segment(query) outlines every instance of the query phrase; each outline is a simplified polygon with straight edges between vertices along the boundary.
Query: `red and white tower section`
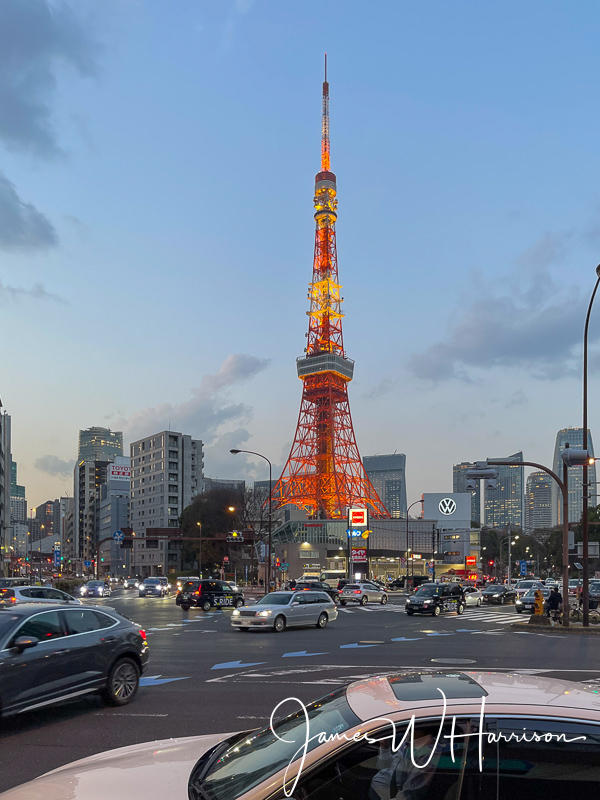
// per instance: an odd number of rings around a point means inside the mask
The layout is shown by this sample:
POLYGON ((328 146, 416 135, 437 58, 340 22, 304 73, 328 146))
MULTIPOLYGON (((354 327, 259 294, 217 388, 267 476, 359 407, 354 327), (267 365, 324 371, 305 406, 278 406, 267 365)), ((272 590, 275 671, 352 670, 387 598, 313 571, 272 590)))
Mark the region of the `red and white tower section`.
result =
POLYGON ((316 175, 314 205, 316 226, 312 281, 309 286, 308 298, 310 303, 307 345, 304 356, 297 359, 297 373, 303 384, 302 400, 295 437, 288 460, 273 493, 274 507, 290 504, 306 511, 309 516, 319 519, 340 519, 345 517, 348 507, 367 507, 372 517, 390 517, 365 472, 356 442, 351 416, 347 389, 353 376, 354 362, 345 355, 342 331, 342 302, 338 272, 335 225, 337 218, 337 195, 336 176, 330 169, 329 118, 329 85, 327 81, 327 64, 325 60, 325 80, 323 84, 321 171, 316 175))

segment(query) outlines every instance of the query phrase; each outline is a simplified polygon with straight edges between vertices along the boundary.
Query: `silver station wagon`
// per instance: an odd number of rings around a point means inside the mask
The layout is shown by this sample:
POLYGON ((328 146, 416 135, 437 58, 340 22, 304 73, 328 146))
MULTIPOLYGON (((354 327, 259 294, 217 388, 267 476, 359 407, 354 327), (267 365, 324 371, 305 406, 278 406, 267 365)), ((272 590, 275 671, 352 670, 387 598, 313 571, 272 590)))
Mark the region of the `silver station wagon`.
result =
POLYGON ((337 619, 337 609, 332 599, 325 592, 313 591, 279 591, 270 593, 262 598, 251 608, 235 609, 232 614, 231 621, 232 626, 242 631, 247 631, 251 628, 270 628, 276 632, 283 632, 287 627, 296 626, 308 626, 313 625, 319 628, 325 628, 329 621, 337 619))

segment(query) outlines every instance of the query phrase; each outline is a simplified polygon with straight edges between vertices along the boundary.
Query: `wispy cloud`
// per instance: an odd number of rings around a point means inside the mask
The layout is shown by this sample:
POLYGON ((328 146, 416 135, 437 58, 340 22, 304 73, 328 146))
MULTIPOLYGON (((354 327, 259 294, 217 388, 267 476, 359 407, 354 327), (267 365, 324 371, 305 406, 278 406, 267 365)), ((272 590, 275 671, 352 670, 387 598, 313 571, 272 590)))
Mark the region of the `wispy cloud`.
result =
POLYGON ((254 4, 255 0, 234 0, 230 6, 227 15, 222 40, 222 46, 224 50, 228 50, 232 47, 234 39, 235 31, 242 17, 249 12, 254 4))
POLYGON ((13 183, 0 172, 0 248, 7 250, 30 249, 41 249, 56 246, 58 239, 55 229, 46 217, 32 205, 23 201, 19 196, 13 183))
POLYGON ((470 299, 459 308, 450 327, 448 338, 434 344, 421 353, 413 355, 407 365, 410 372, 419 379, 434 382, 456 379, 469 383, 473 381, 473 370, 501 367, 517 367, 526 370, 530 376, 540 379, 550 379, 574 373, 576 355, 575 351, 581 340, 581 322, 587 301, 576 287, 558 286, 551 277, 550 267, 564 261, 572 234, 568 232, 561 234, 548 234, 519 258, 515 270, 504 283, 486 280, 480 272, 472 274, 469 289, 470 299))
POLYGON ((35 468, 49 475, 56 477, 68 477, 72 476, 75 460, 65 461, 54 455, 48 454, 37 458, 34 464, 35 468))
POLYGON ((142 409, 127 419, 122 419, 114 424, 114 428, 122 428, 128 439, 132 441, 168 427, 190 433, 208 443, 213 441, 219 429, 225 424, 246 422, 251 418, 252 409, 244 403, 230 403, 227 398, 227 390, 249 380, 268 367, 271 359, 263 359, 245 354, 231 354, 225 360, 217 372, 204 376, 199 387, 191 390, 192 398, 180 403, 163 403, 155 407, 142 409))
POLYGON ((66 303, 65 299, 57 295, 46 291, 42 284, 35 284, 31 289, 27 289, 16 287, 4 286, 0 280, 0 301, 4 298, 8 298, 12 300, 30 299, 56 302, 62 304, 66 303))

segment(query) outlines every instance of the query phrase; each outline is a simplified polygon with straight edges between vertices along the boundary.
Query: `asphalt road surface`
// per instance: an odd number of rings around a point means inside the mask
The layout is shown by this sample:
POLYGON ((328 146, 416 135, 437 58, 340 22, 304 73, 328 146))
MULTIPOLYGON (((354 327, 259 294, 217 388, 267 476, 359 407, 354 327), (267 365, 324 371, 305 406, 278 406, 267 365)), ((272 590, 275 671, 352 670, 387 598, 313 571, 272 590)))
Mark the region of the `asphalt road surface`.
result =
POLYGON ((290 629, 278 635, 266 630, 242 634, 230 626, 230 611, 206 613, 193 609, 186 613, 176 606, 173 598, 142 598, 119 589, 99 605, 111 606, 146 628, 150 650, 149 666, 136 699, 124 708, 104 707, 98 698, 92 696, 57 707, 32 712, 0 721, 0 792, 64 764, 102 751, 150 740, 249 729, 267 724, 275 705, 292 695, 306 702, 325 694, 338 686, 369 675, 406 669, 436 669, 448 667, 525 672, 600 685, 597 638, 512 630, 509 623, 521 619, 511 606, 467 610, 464 615, 408 616, 403 611, 404 598, 392 596, 389 605, 349 606, 326 629, 290 629))

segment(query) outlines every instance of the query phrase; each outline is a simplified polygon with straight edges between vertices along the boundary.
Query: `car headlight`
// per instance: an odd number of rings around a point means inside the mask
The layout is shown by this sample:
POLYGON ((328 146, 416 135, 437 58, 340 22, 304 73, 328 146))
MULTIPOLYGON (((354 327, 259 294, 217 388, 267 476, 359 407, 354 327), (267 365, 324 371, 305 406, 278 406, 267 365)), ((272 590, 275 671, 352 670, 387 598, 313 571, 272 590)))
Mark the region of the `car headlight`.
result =
POLYGON ((429 604, 433 601, 429 600, 424 600, 424 602, 423 600, 424 604, 429 604))
POLYGON ((271 610, 265 610, 259 612, 258 616, 265 617, 269 616, 273 613, 272 612, 271 610))
POLYGON ((516 605, 522 605, 523 603, 523 601, 519 599, 516 600, 516 605))
POLYGON ((493 597, 496 598, 500 597, 502 595, 498 594, 494 594, 493 597))
POLYGON ((232 616, 238 616, 240 615, 240 611, 238 609, 234 609, 232 613, 232 616))

